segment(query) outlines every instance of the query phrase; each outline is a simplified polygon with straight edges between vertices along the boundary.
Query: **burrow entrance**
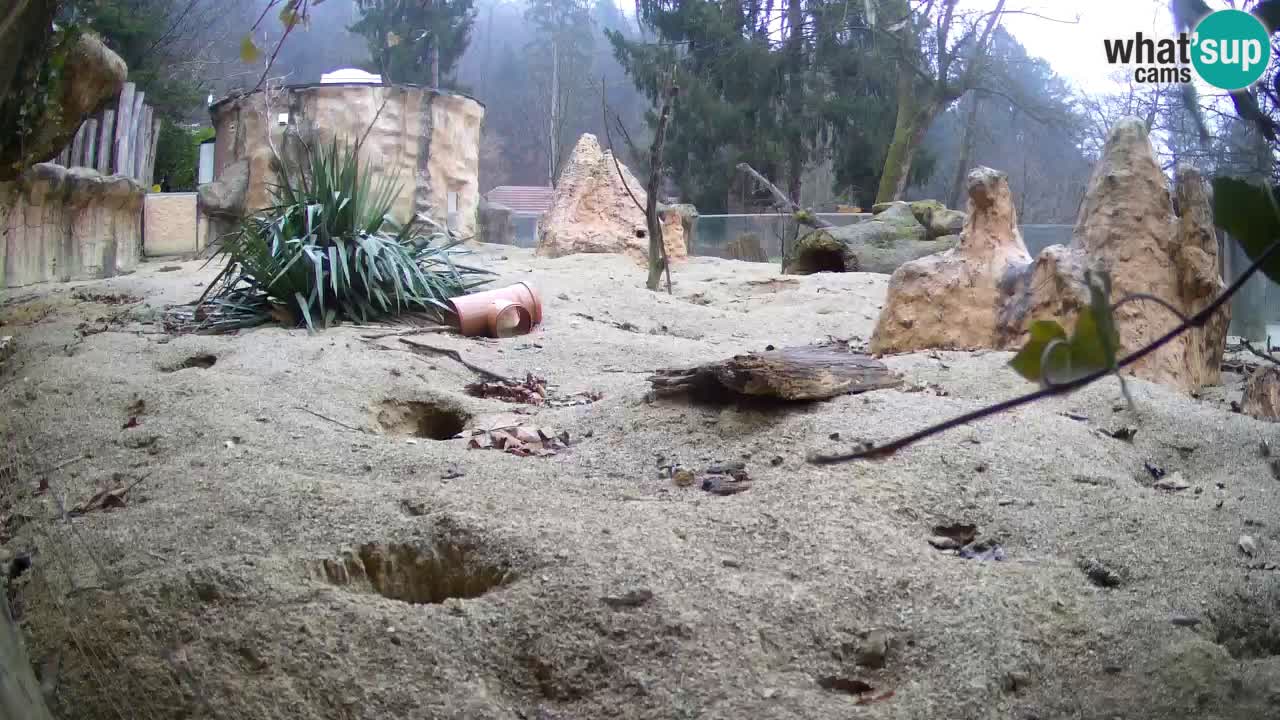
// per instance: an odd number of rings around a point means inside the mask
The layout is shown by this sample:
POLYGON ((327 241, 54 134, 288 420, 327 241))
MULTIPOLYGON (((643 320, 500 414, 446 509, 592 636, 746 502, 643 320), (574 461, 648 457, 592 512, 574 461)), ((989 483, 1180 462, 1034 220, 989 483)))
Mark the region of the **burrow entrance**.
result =
POLYGON ((802 248, 797 252, 787 270, 790 274, 805 275, 823 272, 831 272, 842 273, 847 271, 844 254, 841 250, 816 247, 802 248))
POLYGON ((175 372, 181 370, 194 368, 199 369, 208 369, 214 366, 217 361, 216 355, 206 353, 191 356, 180 362, 163 369, 167 372, 175 372))
POLYGON ((463 431, 470 419, 470 415, 457 406, 444 403, 419 401, 386 400, 379 404, 377 412, 377 422, 382 431, 388 434, 437 440, 449 440, 463 431))
POLYGON ((1224 601, 1218 611, 1209 613, 1216 630, 1215 642, 1223 646, 1232 657, 1239 659, 1257 659, 1280 656, 1280 595, 1259 591, 1238 594, 1224 601))
POLYGON ((374 592, 384 597, 412 604, 439 604, 450 598, 475 598, 514 581, 514 574, 505 565, 488 561, 466 547, 445 540, 421 545, 371 543, 343 553, 338 560, 322 560, 312 569, 317 577, 335 586, 374 592))

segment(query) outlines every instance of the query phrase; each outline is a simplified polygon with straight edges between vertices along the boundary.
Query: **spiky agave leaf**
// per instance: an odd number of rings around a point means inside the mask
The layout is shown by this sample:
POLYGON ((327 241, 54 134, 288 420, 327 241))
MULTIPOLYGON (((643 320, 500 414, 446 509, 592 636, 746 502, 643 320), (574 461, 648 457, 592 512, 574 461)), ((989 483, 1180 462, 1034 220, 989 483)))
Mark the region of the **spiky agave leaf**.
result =
POLYGON ((265 323, 278 307, 287 307, 294 317, 313 331, 343 317, 365 322, 411 311, 424 312, 440 318, 449 311, 447 300, 487 283, 492 272, 452 262, 455 255, 465 254, 458 239, 445 227, 417 216, 398 226, 389 216, 402 187, 393 177, 374 177, 371 168, 360 163, 356 148, 333 141, 327 145, 303 146, 303 157, 294 169, 277 164, 277 181, 272 187, 272 205, 246 219, 238 233, 225 241, 219 251, 227 257, 226 282, 217 300, 227 300, 234 293, 236 302, 218 304, 219 308, 234 310, 241 324, 254 317, 265 323))

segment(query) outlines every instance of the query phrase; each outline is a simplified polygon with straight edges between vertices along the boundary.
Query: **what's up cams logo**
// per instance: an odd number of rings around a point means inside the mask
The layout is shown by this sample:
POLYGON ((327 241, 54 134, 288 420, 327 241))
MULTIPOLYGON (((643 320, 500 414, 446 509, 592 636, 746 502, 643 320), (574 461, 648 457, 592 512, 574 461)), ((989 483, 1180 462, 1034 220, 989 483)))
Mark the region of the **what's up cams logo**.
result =
POLYGON ((1134 66, 1133 81, 1140 83, 1174 84, 1191 82, 1193 69, 1203 81, 1219 89, 1233 91, 1250 87, 1262 77, 1271 59, 1270 33, 1258 18, 1242 10, 1228 9, 1213 12, 1205 16, 1191 33, 1183 32, 1173 38, 1149 38, 1140 32, 1129 38, 1104 39, 1104 47, 1108 64, 1134 66))

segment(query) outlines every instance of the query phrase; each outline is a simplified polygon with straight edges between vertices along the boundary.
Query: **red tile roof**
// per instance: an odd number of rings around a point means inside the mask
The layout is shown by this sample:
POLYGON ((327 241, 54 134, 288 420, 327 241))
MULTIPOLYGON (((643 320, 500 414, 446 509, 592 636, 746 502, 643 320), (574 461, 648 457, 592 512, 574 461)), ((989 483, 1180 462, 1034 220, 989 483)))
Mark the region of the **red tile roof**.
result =
POLYGON ((552 204, 554 189, 549 187, 529 186, 499 186, 489 191, 485 196, 488 201, 508 207, 516 214, 542 214, 548 211, 552 204))

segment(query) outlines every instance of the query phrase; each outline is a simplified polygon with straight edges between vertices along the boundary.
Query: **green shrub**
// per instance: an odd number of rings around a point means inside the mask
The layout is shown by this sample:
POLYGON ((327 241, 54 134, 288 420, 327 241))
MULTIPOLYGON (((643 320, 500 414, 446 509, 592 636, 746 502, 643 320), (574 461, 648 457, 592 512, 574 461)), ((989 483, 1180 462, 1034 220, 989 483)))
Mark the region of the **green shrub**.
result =
POLYGON ((253 325, 274 318, 314 330, 344 319, 365 322, 384 319, 407 312, 421 312, 441 321, 451 310, 446 301, 489 281, 489 271, 454 263, 460 241, 448 229, 417 217, 401 227, 388 216, 401 188, 394 178, 371 179, 369 168, 360 166, 356 148, 335 142, 326 147, 304 147, 300 169, 276 170, 281 182, 273 188, 273 205, 246 219, 239 232, 224 239, 219 252, 226 257, 220 290, 205 302, 205 312, 196 311, 192 318, 207 328, 211 324, 224 329, 253 325))

